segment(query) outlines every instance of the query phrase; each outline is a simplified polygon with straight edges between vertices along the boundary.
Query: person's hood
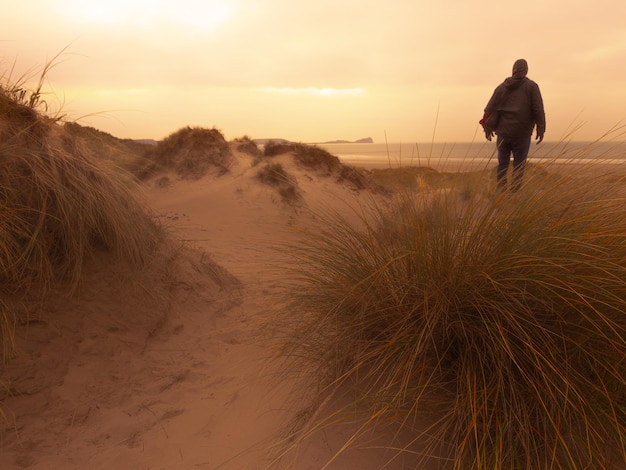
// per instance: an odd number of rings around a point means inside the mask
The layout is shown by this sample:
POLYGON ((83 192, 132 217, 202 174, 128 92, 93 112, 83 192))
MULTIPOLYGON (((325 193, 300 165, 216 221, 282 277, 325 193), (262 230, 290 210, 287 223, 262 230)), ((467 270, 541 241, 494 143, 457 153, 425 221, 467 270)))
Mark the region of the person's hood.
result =
POLYGON ((513 66, 512 76, 506 79, 504 84, 506 88, 510 90, 518 88, 525 81, 528 70, 528 65, 525 59, 518 59, 513 66))
POLYGON ((512 78, 525 78, 528 72, 528 65, 525 59, 519 59, 514 63, 512 73, 512 78))

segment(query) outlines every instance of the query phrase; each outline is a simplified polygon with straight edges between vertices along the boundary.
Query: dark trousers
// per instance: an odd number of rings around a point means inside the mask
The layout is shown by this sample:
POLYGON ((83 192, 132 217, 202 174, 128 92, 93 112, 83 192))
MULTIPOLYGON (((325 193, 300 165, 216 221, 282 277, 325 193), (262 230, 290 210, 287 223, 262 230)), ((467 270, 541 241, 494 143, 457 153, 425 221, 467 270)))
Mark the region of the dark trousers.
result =
POLYGON ((502 189, 507 189, 507 174, 509 166, 511 154, 513 155, 513 162, 512 183, 511 190, 515 192, 520 188, 525 168, 527 156, 529 152, 531 140, 531 136, 512 138, 497 136, 498 159, 497 178, 498 187, 502 189))

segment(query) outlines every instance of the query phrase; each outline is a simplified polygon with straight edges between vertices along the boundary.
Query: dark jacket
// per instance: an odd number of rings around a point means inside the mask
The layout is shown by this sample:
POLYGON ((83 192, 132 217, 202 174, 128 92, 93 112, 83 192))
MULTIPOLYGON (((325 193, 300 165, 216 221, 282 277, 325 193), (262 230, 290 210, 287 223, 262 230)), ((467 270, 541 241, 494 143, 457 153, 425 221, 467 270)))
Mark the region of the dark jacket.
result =
POLYGON ((485 115, 497 110, 501 113, 494 132, 499 136, 513 138, 531 135, 536 124, 537 134, 543 136, 546 127, 545 116, 542 97, 537 83, 527 78, 523 72, 519 73, 514 69, 514 75, 508 78, 496 88, 485 109, 485 115))

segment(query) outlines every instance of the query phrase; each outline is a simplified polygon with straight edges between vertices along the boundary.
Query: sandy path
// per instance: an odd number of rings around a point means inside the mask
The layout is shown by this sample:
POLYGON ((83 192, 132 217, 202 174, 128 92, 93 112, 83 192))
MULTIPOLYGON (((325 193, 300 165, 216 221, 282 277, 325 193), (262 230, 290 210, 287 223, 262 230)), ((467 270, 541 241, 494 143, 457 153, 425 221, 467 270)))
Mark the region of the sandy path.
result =
MULTIPOLYGON (((286 273, 279 267, 290 261, 279 245, 302 236, 298 228, 316 224, 306 208, 352 200, 358 194, 326 177, 319 177, 290 166, 304 198, 297 208, 285 206, 275 190, 258 182, 248 161, 234 167, 231 174, 218 178, 208 177, 194 182, 176 181, 165 189, 150 185, 146 191, 147 203, 173 235, 197 251, 182 250, 158 269, 143 274, 139 279, 129 279, 123 268, 95 262, 77 299, 58 298, 39 308, 38 321, 18 331, 18 352, 0 379, 8 386, 4 407, 6 416, 0 429, 0 469, 180 469, 247 470, 270 468, 305 470, 322 469, 357 428, 348 423, 318 432, 278 463, 272 460, 279 450, 282 437, 295 418, 310 405, 301 394, 300 384, 281 375, 280 365, 271 359, 276 351, 267 334, 276 305, 276 287, 280 287, 286 273), (206 280, 212 265, 207 257, 229 271, 240 283, 220 287, 206 280)), ((400 469, 407 463, 397 460, 386 467, 390 455, 375 447, 384 443, 379 436, 366 436, 372 439, 344 453, 327 468, 400 469)))
MULTIPOLYGON (((235 394, 226 407, 212 410, 212 442, 228 441, 228 449, 214 455, 220 469, 260 469, 271 463, 273 468, 298 469, 321 469, 329 462, 358 428, 358 423, 347 423, 317 432, 297 449, 292 449, 280 463, 272 463, 266 454, 281 438, 297 414, 308 408, 309 402, 298 400, 299 384, 280 375, 280 365, 268 358, 273 354, 272 346, 264 335, 259 335, 275 311, 275 290, 284 281, 285 273, 279 266, 293 261, 279 247, 297 239, 304 224, 310 228, 314 222, 305 206, 295 209, 284 206, 275 192, 243 177, 236 183, 227 180, 213 181, 207 187, 199 183, 177 183, 175 187, 162 192, 152 192, 152 205, 171 226, 171 230, 210 253, 215 260, 243 282, 242 304, 227 313, 234 341, 229 354, 218 359, 223 365, 215 364, 215 369, 228 368, 238 372, 230 385, 235 394), (227 203, 233 197, 236 204, 227 203)), ((380 436, 369 435, 327 467, 333 469, 359 468, 364 470, 404 468, 405 461, 396 459, 389 463, 392 456, 379 448, 385 443, 380 436)), ((296 174, 307 206, 317 208, 329 205, 338 209, 352 210, 345 204, 356 205, 355 192, 326 180, 290 168, 291 174, 296 174)))

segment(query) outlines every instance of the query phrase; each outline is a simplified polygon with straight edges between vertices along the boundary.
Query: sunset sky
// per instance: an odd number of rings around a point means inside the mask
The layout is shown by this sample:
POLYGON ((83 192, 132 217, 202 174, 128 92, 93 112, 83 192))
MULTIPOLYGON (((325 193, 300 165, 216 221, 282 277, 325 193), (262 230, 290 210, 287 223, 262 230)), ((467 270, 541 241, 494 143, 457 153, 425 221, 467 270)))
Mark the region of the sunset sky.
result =
MULTIPOLYGON (((69 118, 120 137, 161 139, 184 126, 218 127, 228 139, 247 135, 253 138, 282 138, 305 142, 372 137, 375 141, 430 142, 463 142, 484 138, 477 122, 495 86, 511 74, 512 63, 520 57, 529 60, 529 77, 540 84, 547 116, 546 140, 561 140, 572 127, 582 126, 573 134, 573 140, 593 140, 626 120, 626 2, 622 0, 546 0, 469 2, 465 0, 196 0, 101 0, 0 1, 3 22, 0 31, 0 76, 5 80, 35 74, 58 53, 63 52, 48 75, 46 100, 69 118)), ((623 141, 618 131, 610 137, 623 141)))

